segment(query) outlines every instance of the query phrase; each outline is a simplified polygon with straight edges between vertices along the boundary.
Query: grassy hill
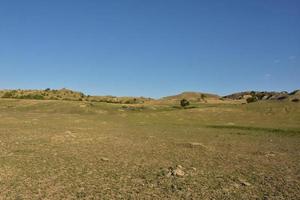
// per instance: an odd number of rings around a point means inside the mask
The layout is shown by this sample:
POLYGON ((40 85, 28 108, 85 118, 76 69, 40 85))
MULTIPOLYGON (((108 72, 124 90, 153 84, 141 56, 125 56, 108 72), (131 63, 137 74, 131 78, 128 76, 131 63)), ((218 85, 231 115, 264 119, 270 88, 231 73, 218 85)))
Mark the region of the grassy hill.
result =
POLYGON ((296 90, 290 93, 289 93, 285 91, 283 92, 276 92, 258 91, 249 91, 236 93, 222 97, 225 99, 240 100, 245 100, 248 98, 252 98, 258 101, 261 100, 287 100, 295 102, 298 102, 300 99, 300 90, 296 90))
POLYGON ((164 105, 179 105, 180 101, 184 99, 188 100, 193 106, 197 106, 202 103, 215 104, 219 103, 222 104, 238 104, 247 102, 252 102, 264 100, 274 100, 298 102, 300 101, 300 91, 296 90, 290 93, 286 92, 271 92, 249 91, 236 93, 222 97, 218 96, 220 95, 206 93, 196 92, 185 92, 176 95, 164 97, 160 99, 155 99, 143 97, 127 97, 105 96, 97 96, 85 95, 84 93, 71 90, 65 88, 57 90, 53 89, 37 90, 0 90, 0 98, 17 99, 24 99, 47 100, 62 100, 75 101, 98 102, 102 102, 120 104, 141 104, 164 105), (249 98, 252 101, 248 101, 249 98))
POLYGON ((164 97, 161 100, 165 101, 178 102, 183 99, 185 99, 193 103, 200 103, 217 102, 221 102, 220 96, 219 96, 215 94, 204 93, 198 92, 184 92, 177 95, 170 96, 164 97))
POLYGON ((221 98, 218 95, 214 94, 203 93, 197 92, 183 92, 183 93, 176 95, 171 96, 163 97, 163 99, 168 100, 180 100, 184 98, 192 101, 203 101, 201 100, 211 98, 216 99, 221 98))
POLYGON ((4 90, 0 91, 0 97, 4 98, 23 99, 28 99, 47 100, 74 100, 81 101, 85 99, 86 97, 83 93, 74 91, 68 89, 62 88, 64 89, 56 90, 47 89, 43 90, 19 90, 21 89, 15 90, 4 90))
POLYGON ((20 90, 22 89, 14 90, 0 90, 0 98, 23 99, 49 100, 60 100, 79 101, 102 102, 110 103, 131 104, 136 104, 143 103, 143 102, 151 100, 150 98, 138 97, 125 97, 103 96, 95 96, 85 95, 84 93, 71 90, 65 88, 57 90, 53 89, 37 90, 20 90))

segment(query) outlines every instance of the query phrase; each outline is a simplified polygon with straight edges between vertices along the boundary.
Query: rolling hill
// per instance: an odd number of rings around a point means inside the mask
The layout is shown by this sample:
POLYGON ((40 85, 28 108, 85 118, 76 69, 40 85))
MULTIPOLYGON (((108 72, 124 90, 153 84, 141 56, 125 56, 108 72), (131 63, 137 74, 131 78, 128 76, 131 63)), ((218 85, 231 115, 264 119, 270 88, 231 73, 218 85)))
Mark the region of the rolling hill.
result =
POLYGON ((93 96, 84 94, 84 93, 64 88, 60 89, 52 89, 48 88, 44 90, 24 90, 20 89, 14 90, 0 90, 0 98, 19 99, 53 100, 83 101, 94 102, 101 102, 121 104, 142 104, 148 102, 148 103, 157 104, 163 103, 164 104, 177 104, 180 100, 185 99, 193 103, 242 103, 246 102, 248 98, 252 98, 254 101, 267 100, 291 101, 296 102, 300 102, 300 90, 296 90, 290 93, 286 92, 278 92, 256 91, 248 91, 235 93, 228 95, 222 97, 216 94, 197 92, 183 92, 179 94, 165 97, 159 99, 155 99, 144 97, 127 97, 105 96, 93 96))

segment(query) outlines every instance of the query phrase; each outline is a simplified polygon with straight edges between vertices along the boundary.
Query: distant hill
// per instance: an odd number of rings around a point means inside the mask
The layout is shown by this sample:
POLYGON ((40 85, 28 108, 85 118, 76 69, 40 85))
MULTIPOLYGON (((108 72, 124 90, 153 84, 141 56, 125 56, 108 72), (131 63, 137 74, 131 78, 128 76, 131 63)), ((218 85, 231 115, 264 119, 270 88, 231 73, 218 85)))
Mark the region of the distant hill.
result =
POLYGON ((150 98, 138 97, 126 97, 104 96, 95 96, 85 95, 84 93, 75 91, 68 89, 65 88, 57 90, 47 88, 49 89, 41 90, 20 90, 22 89, 15 90, 0 90, 0 98, 21 99, 25 99, 48 100, 61 100, 80 101, 103 102, 111 103, 132 104, 136 104, 151 100, 150 98))
POLYGON ((282 100, 288 101, 299 102, 300 100, 300 90, 296 90, 290 93, 283 91, 285 92, 281 92, 255 91, 248 91, 235 93, 221 97, 219 95, 206 93, 196 92, 184 92, 177 95, 169 96, 161 98, 160 101, 166 101, 177 102, 183 99, 186 99, 191 102, 214 103, 235 103, 233 102, 239 103, 252 102, 264 100, 273 100, 284 101, 282 100))
POLYGON ((125 104, 140 104, 154 99, 150 98, 142 97, 125 97, 107 96, 87 96, 86 99, 87 101, 96 102, 116 103, 125 104))
POLYGON ((263 91, 249 91, 234 93, 223 97, 224 99, 239 100, 245 100, 249 98, 252 98, 258 101, 261 100, 282 100, 299 101, 300 99, 300 90, 296 90, 290 93, 289 93, 285 91, 281 92, 277 92, 271 91, 273 92, 263 91))
POLYGON ((161 103, 165 104, 174 103, 178 103, 180 100, 185 99, 191 102, 198 103, 238 103, 251 102, 265 100, 274 100, 300 102, 300 90, 296 90, 290 93, 286 92, 278 92, 256 91, 248 91, 235 93, 221 97, 219 95, 207 93, 195 92, 184 92, 176 95, 168 96, 162 98, 157 100, 151 98, 139 97, 127 97, 105 96, 96 96, 86 95, 83 93, 64 88, 58 90, 49 88, 44 90, 0 90, 0 98, 19 99, 25 99, 48 100, 61 100, 78 101, 101 102, 111 103, 128 104, 139 104, 147 102, 152 103, 161 103), (252 101, 247 101, 250 99, 252 101))
POLYGON ((220 100, 220 96, 219 96, 215 94, 204 93, 198 92, 184 92, 179 94, 171 96, 164 97, 160 100, 175 101, 179 101, 183 99, 185 99, 192 102, 207 102, 213 100, 220 100))
POLYGON ((22 89, 14 90, 4 90, 0 91, 0 97, 4 98, 23 99, 29 99, 48 100, 82 100, 86 97, 82 92, 78 92, 63 88, 64 89, 56 90, 49 89, 41 90, 20 90, 22 89))

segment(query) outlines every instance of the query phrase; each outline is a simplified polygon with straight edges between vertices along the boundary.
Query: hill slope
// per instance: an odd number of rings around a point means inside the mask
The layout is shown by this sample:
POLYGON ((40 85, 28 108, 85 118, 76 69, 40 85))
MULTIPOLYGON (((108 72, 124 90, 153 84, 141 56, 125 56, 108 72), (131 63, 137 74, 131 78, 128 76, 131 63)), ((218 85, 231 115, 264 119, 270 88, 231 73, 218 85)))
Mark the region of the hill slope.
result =
POLYGON ((236 93, 222 97, 225 99, 240 100, 245 100, 248 98, 253 98, 257 100, 282 100, 299 101, 300 97, 300 90, 296 90, 290 93, 289 93, 285 91, 281 92, 277 92, 271 91, 273 92, 261 91, 248 91, 236 93))
POLYGON ((56 90, 47 89, 43 90, 20 90, 22 89, 14 90, 4 90, 0 91, 0 97, 3 98, 23 99, 38 99, 43 100, 41 99, 50 100, 82 100, 86 97, 82 92, 78 92, 63 88, 64 89, 56 90))
POLYGON ((0 90, 0 98, 21 99, 53 100, 63 100, 78 101, 101 102, 111 103, 126 104, 139 104, 147 102, 154 104, 160 103, 165 104, 170 104, 178 103, 181 99, 186 99, 191 102, 196 103, 241 103, 246 102, 247 98, 251 98, 255 101, 266 100, 283 100, 287 101, 300 102, 300 90, 296 90, 290 93, 286 92, 277 92, 255 91, 248 91, 235 93, 221 97, 219 95, 207 93, 195 92, 185 92, 175 95, 163 97, 163 98, 156 100, 150 98, 140 97, 127 97, 105 96, 96 96, 86 95, 83 93, 64 88, 59 90, 53 89, 49 89, 42 90, 0 90))
POLYGON ((184 92, 177 95, 175 95, 164 97, 160 100, 177 101, 179 101, 183 99, 186 99, 193 102, 206 102, 210 100, 219 100, 220 98, 221 97, 215 94, 204 93, 198 92, 184 92))
POLYGON ((14 90, 0 90, 0 98, 22 99, 26 99, 49 100, 59 100, 82 101, 103 102, 112 103, 131 104, 142 103, 151 99, 150 98, 138 97, 126 97, 104 96, 95 96, 85 95, 84 93, 75 91, 68 89, 64 88, 57 90, 53 89, 37 90, 20 90, 22 89, 14 90))

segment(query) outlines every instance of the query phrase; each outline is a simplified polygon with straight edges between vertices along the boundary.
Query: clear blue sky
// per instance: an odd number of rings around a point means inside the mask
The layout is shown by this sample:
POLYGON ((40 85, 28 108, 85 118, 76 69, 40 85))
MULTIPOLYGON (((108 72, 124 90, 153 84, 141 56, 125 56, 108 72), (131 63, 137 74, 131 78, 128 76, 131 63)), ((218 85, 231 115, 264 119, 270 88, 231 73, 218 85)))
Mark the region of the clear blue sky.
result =
POLYGON ((0 0, 0 88, 35 88, 40 89, 65 87, 82 91, 88 94, 110 95, 131 95, 157 97, 173 94, 183 91, 202 91, 223 94, 246 90, 291 90, 300 88, 300 0, 205 0, 79 0, 0 0))

